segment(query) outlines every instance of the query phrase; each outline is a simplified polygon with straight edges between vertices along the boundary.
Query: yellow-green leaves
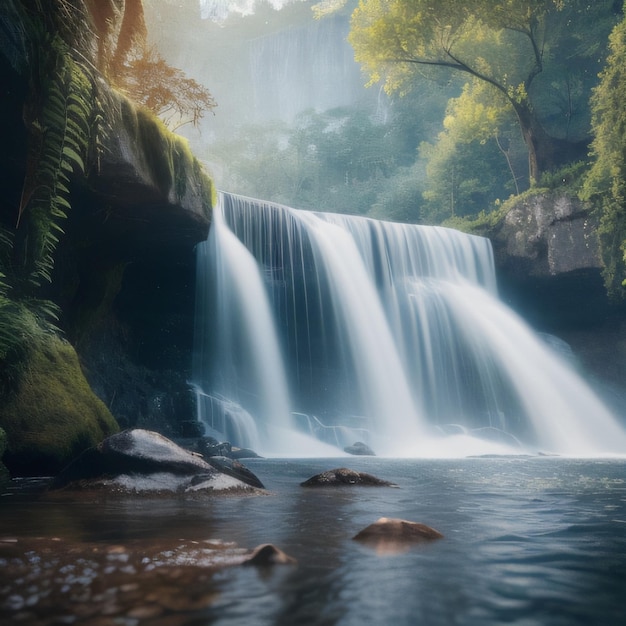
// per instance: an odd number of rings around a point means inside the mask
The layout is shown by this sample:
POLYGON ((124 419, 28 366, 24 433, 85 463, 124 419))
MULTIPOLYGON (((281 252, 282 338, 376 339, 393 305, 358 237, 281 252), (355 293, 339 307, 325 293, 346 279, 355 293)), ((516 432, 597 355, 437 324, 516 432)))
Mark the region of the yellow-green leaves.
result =
POLYGON ((592 122, 594 137, 592 148, 594 163, 585 183, 584 195, 595 202, 600 219, 599 235, 604 266, 605 285, 612 296, 622 298, 626 295, 626 219, 626 105, 626 18, 614 28, 610 38, 610 52, 606 67, 600 75, 601 80, 592 97, 592 122))

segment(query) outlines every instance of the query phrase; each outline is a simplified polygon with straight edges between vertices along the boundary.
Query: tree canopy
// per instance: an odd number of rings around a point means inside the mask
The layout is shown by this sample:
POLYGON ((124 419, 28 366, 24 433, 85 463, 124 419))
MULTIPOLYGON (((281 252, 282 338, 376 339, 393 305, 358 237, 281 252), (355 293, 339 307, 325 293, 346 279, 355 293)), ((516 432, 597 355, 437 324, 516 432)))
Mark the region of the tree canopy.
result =
POLYGON ((580 61, 591 59, 593 64, 601 60, 602 50, 597 34, 614 20, 612 2, 587 3, 580 0, 390 0, 361 0, 352 15, 350 41, 355 50, 355 57, 369 74, 371 84, 383 81, 387 93, 404 92, 418 79, 435 77, 437 69, 463 73, 471 81, 484 82, 514 112, 528 151, 530 177, 535 180, 544 172, 571 158, 572 143, 569 137, 548 132, 542 113, 548 91, 569 89, 569 107, 560 107, 572 117, 575 78, 587 81, 589 63, 580 61), (538 85, 538 77, 543 73, 549 74, 550 82, 538 85), (568 85, 558 86, 558 75, 571 79, 568 85))

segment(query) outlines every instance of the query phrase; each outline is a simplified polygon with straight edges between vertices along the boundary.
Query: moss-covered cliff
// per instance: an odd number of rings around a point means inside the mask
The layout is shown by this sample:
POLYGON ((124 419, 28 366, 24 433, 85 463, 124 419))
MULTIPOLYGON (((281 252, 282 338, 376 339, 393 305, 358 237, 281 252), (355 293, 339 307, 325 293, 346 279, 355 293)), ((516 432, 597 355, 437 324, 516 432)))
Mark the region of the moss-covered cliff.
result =
POLYGON ((0 425, 6 432, 5 462, 13 474, 55 473, 77 453, 124 425, 133 425, 149 419, 172 431, 193 412, 186 384, 191 357, 194 275, 193 247, 207 235, 215 193, 212 181, 190 152, 185 141, 167 131, 160 121, 111 89, 98 70, 98 45, 90 21, 89 2, 6 0, 0 9, 0 124, 3 141, 0 158, 0 282, 0 425))

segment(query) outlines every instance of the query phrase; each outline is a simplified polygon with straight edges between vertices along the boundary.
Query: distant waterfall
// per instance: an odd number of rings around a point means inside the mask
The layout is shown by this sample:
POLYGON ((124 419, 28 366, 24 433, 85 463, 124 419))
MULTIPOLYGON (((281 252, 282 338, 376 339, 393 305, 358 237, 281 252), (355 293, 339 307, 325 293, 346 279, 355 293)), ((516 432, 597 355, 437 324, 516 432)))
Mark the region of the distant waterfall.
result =
POLYGON ((446 228, 390 223, 352 216, 309 212, 229 194, 222 194, 208 241, 199 246, 194 381, 198 394, 199 417, 209 433, 270 455, 329 455, 358 440, 369 444, 378 454, 410 456, 462 455, 485 452, 538 451, 582 456, 626 453, 626 434, 581 378, 510 310, 498 300, 490 241, 446 228))

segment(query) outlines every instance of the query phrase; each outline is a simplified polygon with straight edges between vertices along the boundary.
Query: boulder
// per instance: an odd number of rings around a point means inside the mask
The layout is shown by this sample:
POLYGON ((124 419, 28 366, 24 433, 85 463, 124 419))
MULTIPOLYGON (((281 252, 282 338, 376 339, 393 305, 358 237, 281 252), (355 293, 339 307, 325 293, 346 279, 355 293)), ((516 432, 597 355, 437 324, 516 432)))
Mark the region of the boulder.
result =
POLYGON ((596 328, 615 315, 621 316, 618 305, 609 301, 602 276, 602 266, 597 235, 597 221, 589 206, 565 191, 539 190, 533 193, 526 193, 512 201, 512 205, 500 222, 492 228, 483 232, 492 242, 498 279, 498 288, 501 299, 514 309, 532 325, 550 332, 561 332, 563 328, 589 329, 596 328))
POLYGON ((260 458, 258 454, 252 450, 245 448, 239 448, 234 446, 229 442, 218 442, 215 438, 208 436, 197 439, 196 445, 197 451, 201 453, 205 458, 214 457, 226 457, 232 459, 255 458, 260 458))
POLYGON ((284 564, 293 565, 297 563, 296 559, 288 555, 278 548, 271 544, 263 544, 256 547, 249 556, 243 561, 243 565, 251 565, 263 567, 279 564, 284 564))
POLYGON ((3 461, 13 476, 49 476, 57 473, 75 457, 86 449, 119 430, 118 425, 105 405, 92 391, 84 375, 74 348, 66 341, 53 334, 41 332, 32 338, 23 357, 21 372, 12 391, 0 400, 0 425, 6 432, 7 449, 3 461))
POLYGON ((346 446, 344 449, 345 452, 353 455, 366 456, 375 456, 375 454, 371 448, 366 444, 362 442, 356 442, 350 446, 346 446))
POLYGON ((493 240, 498 266, 513 275, 541 277, 552 276, 585 270, 598 271, 602 266, 596 230, 596 222, 587 206, 576 197, 565 193, 545 192, 524 196, 510 209, 493 240))
POLYGON ((263 489, 265 488, 262 482, 258 479, 254 473, 250 471, 247 467, 237 460, 232 458, 220 456, 213 456, 207 460, 209 464, 220 472, 238 479, 245 483, 258 488, 263 489))
POLYGON ((369 486, 386 486, 397 487, 394 483, 380 479, 370 474, 364 472, 360 472, 346 468, 337 468, 316 475, 300 484, 304 487, 315 487, 338 486, 352 485, 369 486))
MULTIPOLYGON (((86 451, 61 472, 51 483, 51 489, 103 489, 124 493, 183 493, 225 491, 250 491, 255 489, 252 485, 233 476, 234 471, 228 474, 217 469, 208 463, 200 456, 182 448, 170 440, 155 432, 139 429, 130 429, 112 436, 86 451)), ((257 478, 248 471, 247 480, 260 484, 257 478)), ((240 470, 239 475, 245 474, 240 470)))
POLYGON ((353 540, 361 542, 373 548, 380 554, 391 554, 403 552, 415 545, 434 541, 445 537, 440 532, 424 524, 400 519, 382 517, 362 530, 354 536, 353 540))

